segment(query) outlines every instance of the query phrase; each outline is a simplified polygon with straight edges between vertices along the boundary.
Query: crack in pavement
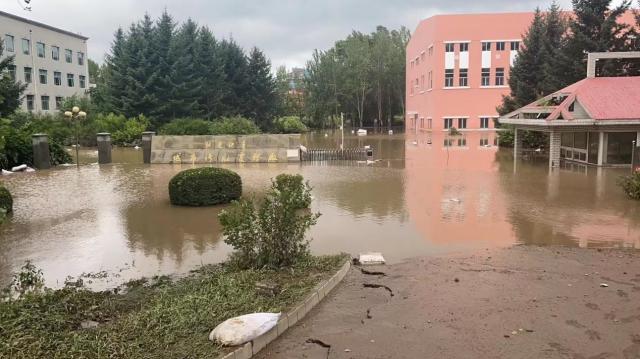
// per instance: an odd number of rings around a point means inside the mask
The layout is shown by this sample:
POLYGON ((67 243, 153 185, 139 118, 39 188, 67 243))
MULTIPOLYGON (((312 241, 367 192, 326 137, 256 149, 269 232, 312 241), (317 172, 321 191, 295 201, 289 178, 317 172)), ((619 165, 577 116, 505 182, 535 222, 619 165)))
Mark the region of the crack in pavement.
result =
POLYGON ((383 288, 387 290, 392 298, 394 295, 393 290, 387 286, 385 285, 368 283, 364 283, 363 286, 363 287, 368 288, 383 288))

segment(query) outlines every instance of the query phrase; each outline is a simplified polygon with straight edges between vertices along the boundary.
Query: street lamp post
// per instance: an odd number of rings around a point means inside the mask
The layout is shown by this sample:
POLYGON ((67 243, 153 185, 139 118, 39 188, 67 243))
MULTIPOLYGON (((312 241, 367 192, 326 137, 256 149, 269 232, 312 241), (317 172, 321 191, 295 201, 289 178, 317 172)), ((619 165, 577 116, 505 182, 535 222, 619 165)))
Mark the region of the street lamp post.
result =
POLYGON ((76 137, 75 142, 76 161, 77 167, 79 170, 79 127, 80 121, 86 118, 86 112, 80 110, 79 106, 74 106, 71 111, 66 111, 64 114, 65 117, 74 121, 75 123, 76 137))

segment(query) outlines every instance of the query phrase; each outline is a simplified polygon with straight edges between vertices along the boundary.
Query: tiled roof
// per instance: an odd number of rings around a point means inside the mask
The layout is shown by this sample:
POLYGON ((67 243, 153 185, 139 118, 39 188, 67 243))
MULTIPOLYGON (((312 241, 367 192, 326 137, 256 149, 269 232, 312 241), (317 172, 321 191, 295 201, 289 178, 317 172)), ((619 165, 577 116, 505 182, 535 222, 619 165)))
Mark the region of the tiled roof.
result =
POLYGON ((574 95, 579 103, 584 107, 592 119, 599 120, 634 119, 640 119, 640 77, 636 76, 634 77, 610 77, 588 78, 567 87, 559 92, 564 93, 570 93, 574 95))

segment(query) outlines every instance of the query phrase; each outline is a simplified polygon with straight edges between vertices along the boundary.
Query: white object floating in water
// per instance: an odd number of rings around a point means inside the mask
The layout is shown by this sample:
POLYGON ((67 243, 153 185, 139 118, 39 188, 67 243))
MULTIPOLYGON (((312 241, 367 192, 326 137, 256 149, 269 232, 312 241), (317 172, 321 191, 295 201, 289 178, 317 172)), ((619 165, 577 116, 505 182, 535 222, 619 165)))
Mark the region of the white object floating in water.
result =
POLYGON ((372 252, 368 253, 360 254, 358 260, 361 265, 368 265, 385 264, 385 260, 382 254, 378 252, 372 252))
POLYGON ((326 133, 325 132, 324 137, 328 137, 328 134, 326 133))
POLYGON ((357 135, 360 136, 367 136, 367 130, 365 129, 360 129, 357 131, 357 135))
POLYGON ((281 314, 279 313, 254 313, 228 319, 220 324, 210 333, 209 340, 214 341, 226 346, 238 346, 253 340, 266 333, 276 326, 281 314))
POLYGON ((140 147, 136 145, 134 148, 135 150, 139 150, 140 148, 140 147))
POLYGON ((2 169, 1 174, 4 175, 9 175, 13 174, 13 172, 2 169))
POLYGON ((543 149, 539 148, 534 151, 538 153, 542 152, 542 150, 543 149))
POLYGON ((300 150, 305 153, 307 153, 308 150, 307 150, 306 146, 302 145, 300 145, 300 150))
POLYGON ((21 164, 23 165, 16 166, 11 169, 11 172, 19 172, 24 171, 29 167, 25 164, 21 164))
POLYGON ((371 149, 371 146, 370 145, 366 145, 365 144, 364 149, 367 149, 365 150, 371 149))
POLYGON ((418 141, 413 141, 412 144, 417 146, 418 145, 418 141))
POLYGON ((393 133, 393 130, 389 130, 388 133, 389 135, 393 135, 394 131, 393 133))
POLYGON ((457 198, 453 198, 449 199, 450 202, 459 203, 463 202, 462 201, 461 199, 457 198))
POLYGON ((351 130, 351 134, 354 134, 356 132, 353 130, 351 130))

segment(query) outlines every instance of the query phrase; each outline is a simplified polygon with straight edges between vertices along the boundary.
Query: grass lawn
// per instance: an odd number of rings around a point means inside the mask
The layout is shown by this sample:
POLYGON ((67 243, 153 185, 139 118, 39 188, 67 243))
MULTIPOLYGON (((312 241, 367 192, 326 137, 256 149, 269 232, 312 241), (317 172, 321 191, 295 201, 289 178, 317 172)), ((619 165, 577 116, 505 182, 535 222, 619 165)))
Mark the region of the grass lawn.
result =
POLYGON ((85 289, 69 288, 46 291, 40 294, 28 294, 23 299, 0 302, 0 358, 214 358, 224 350, 208 340, 209 332, 219 323, 231 317, 254 312, 280 312, 302 300, 317 283, 333 274, 349 257, 339 256, 314 257, 283 271, 261 270, 236 270, 224 265, 206 266, 175 282, 165 277, 128 283, 123 294, 117 294, 113 291, 93 292, 85 289), (256 282, 278 283, 282 290, 274 296, 263 294, 255 288, 256 282), (100 323, 96 328, 82 329, 81 322, 94 321, 100 323))

